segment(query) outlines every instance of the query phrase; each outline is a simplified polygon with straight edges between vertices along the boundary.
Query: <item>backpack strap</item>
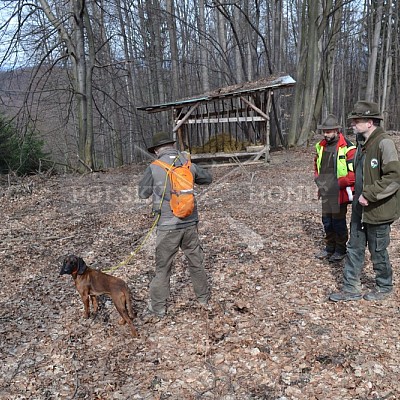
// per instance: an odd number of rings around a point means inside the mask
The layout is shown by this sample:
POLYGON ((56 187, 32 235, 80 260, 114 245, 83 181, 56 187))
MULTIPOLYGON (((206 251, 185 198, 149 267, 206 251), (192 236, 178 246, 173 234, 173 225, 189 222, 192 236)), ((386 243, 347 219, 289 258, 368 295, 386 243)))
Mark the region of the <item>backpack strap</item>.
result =
POLYGON ((179 157, 179 154, 174 160, 172 164, 169 164, 158 159, 152 162, 152 164, 157 165, 166 170, 166 177, 164 183, 161 199, 158 208, 158 210, 153 210, 153 214, 160 214, 161 212, 161 207, 165 197, 166 189, 169 176, 173 168, 175 163, 179 157))
POLYGON ((171 172, 171 171, 174 167, 174 165, 173 164, 169 164, 160 160, 156 160, 152 162, 153 165, 157 165, 164 169, 167 173, 167 174, 171 172))

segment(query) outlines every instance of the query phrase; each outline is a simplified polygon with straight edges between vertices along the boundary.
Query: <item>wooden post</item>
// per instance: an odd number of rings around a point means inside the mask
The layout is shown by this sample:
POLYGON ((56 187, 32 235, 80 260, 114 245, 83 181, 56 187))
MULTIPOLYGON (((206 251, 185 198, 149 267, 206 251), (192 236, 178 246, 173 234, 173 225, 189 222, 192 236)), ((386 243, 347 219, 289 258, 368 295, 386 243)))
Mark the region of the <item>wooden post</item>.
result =
POLYGON ((182 135, 182 128, 180 127, 177 132, 178 140, 177 139, 178 146, 178 150, 180 151, 184 151, 185 149, 185 148, 182 135))
MULTIPOLYGON (((178 144, 179 150, 183 151, 184 150, 184 145, 182 131, 182 127, 183 125, 189 118, 199 105, 201 103, 197 102, 198 103, 194 104, 184 116, 181 120, 179 120, 173 129, 173 133, 175 137, 176 133, 178 137, 178 144)), ((177 121, 176 119, 175 122, 177 121)))
POLYGON ((260 109, 248 100, 242 96, 241 95, 240 99, 247 104, 260 115, 264 118, 267 124, 266 133, 266 141, 264 149, 257 154, 254 160, 258 160, 264 152, 265 154, 265 163, 269 163, 270 161, 270 139, 269 135, 270 131, 270 119, 268 114, 269 114, 271 106, 271 91, 269 91, 268 99, 266 108, 267 108, 266 113, 265 113, 260 109))
MULTIPOLYGON (((267 121, 266 134, 266 145, 268 150, 265 155, 265 163, 270 163, 270 120, 268 117, 267 121)), ((272 101, 272 92, 270 89, 268 92, 268 97, 266 109, 267 113, 268 116, 269 114, 271 109, 272 101)))

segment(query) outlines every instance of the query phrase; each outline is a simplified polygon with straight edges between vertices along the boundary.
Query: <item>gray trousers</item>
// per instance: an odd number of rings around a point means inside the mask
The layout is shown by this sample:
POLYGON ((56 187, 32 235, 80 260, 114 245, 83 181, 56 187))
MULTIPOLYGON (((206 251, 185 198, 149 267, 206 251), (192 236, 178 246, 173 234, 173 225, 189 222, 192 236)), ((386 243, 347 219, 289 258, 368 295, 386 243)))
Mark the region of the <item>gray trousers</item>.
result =
POLYGON ((197 225, 182 229, 163 231, 158 230, 156 242, 156 265, 155 276, 150 284, 150 294, 152 309, 157 313, 164 313, 166 309, 166 301, 170 294, 170 280, 173 260, 180 247, 188 261, 188 269, 195 294, 198 300, 203 303, 207 302, 210 295, 206 272, 203 265, 204 255, 198 236, 197 225))
POLYGON ((375 225, 362 223, 360 218, 354 211, 352 214, 350 228, 350 239, 347 245, 347 255, 344 266, 344 271, 343 290, 348 292, 361 293, 361 274, 364 266, 365 256, 365 251, 367 244, 370 253, 374 271, 376 287, 379 291, 385 292, 389 292, 393 289, 392 278, 392 270, 387 249, 390 242, 390 223, 375 225))

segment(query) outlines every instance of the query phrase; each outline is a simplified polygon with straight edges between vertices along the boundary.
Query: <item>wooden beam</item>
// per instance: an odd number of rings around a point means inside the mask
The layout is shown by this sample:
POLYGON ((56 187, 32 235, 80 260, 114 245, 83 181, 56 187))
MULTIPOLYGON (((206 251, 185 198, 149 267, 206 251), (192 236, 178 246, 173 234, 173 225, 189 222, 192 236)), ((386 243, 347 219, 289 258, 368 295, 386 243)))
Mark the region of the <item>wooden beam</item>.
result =
POLYGON ((199 153, 191 154, 191 158, 193 162, 197 162, 199 163, 210 160, 219 161, 224 160, 235 159, 233 158, 240 159, 245 159, 250 160, 251 157, 256 155, 259 153, 253 152, 248 152, 240 151, 242 152, 237 152, 227 153, 223 152, 213 153, 199 153))
POLYGON ((258 161, 263 154, 264 152, 266 155, 265 154, 266 160, 269 156, 269 144, 266 144, 263 149, 257 153, 255 157, 254 156, 253 161, 258 161))
POLYGON ((200 103, 199 102, 195 104, 194 104, 185 115, 181 120, 180 119, 174 128, 173 129, 174 134, 185 122, 185 121, 189 119, 190 116, 197 107, 198 107, 200 103))
MULTIPOLYGON (((265 118, 260 116, 252 116, 248 117, 232 117, 210 118, 202 118, 201 120, 197 119, 190 119, 185 122, 188 124, 192 124, 213 123, 226 123, 233 122, 231 123, 240 122, 265 122, 265 118)), ((176 121, 179 122, 183 120, 181 120, 176 121)))
POLYGON ((242 96, 240 96, 240 99, 247 104, 255 111, 263 117, 263 120, 267 120, 268 121, 270 119, 268 115, 266 114, 260 109, 248 100, 242 96))

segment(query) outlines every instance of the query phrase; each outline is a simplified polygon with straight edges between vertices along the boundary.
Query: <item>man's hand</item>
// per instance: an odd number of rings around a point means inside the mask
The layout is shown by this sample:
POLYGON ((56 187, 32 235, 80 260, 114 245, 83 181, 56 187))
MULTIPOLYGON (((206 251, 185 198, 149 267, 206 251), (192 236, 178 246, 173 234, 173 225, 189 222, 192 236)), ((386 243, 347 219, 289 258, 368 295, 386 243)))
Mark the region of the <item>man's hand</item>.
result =
POLYGON ((361 194, 358 200, 359 203, 363 206, 364 206, 364 207, 369 205, 369 203, 367 199, 361 194))

